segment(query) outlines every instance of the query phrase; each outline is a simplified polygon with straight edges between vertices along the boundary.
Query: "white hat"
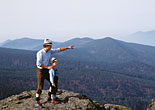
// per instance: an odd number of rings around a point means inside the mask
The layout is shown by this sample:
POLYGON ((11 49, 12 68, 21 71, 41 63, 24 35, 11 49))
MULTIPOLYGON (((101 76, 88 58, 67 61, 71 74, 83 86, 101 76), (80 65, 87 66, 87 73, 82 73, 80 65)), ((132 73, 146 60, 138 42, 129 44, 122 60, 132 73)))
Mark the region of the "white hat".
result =
POLYGON ((44 39, 44 41, 43 45, 52 45, 52 41, 49 39, 44 39))
POLYGON ((52 57, 50 61, 52 63, 58 60, 54 57, 52 57))

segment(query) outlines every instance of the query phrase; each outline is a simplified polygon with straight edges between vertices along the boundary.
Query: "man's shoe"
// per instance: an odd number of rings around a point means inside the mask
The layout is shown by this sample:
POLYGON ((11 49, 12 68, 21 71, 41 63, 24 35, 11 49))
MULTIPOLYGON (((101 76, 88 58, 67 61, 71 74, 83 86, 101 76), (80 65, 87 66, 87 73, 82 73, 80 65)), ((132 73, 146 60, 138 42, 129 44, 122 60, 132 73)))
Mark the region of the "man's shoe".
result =
POLYGON ((48 97, 47 101, 51 101, 51 97, 48 97))
POLYGON ((40 101, 36 101, 38 102, 35 104, 35 108, 36 107, 40 109, 42 108, 42 104, 40 104, 40 101))
POLYGON ((51 102, 55 104, 59 104, 58 103, 56 100, 52 99, 51 102))

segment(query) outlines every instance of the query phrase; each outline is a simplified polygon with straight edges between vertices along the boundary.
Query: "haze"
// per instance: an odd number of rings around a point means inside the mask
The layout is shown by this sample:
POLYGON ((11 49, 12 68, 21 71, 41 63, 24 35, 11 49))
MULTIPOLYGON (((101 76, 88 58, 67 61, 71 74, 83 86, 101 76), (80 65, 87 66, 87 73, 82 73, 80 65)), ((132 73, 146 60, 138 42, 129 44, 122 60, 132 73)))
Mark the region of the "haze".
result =
POLYGON ((72 38, 77 37, 84 37, 101 38, 109 36, 112 36, 117 38, 133 33, 137 31, 147 31, 155 29, 155 8, 154 3, 155 5, 155 0, 0 0, 0 43, 8 39, 15 39, 25 37, 29 37, 39 39, 50 37, 55 41, 65 41, 72 38))

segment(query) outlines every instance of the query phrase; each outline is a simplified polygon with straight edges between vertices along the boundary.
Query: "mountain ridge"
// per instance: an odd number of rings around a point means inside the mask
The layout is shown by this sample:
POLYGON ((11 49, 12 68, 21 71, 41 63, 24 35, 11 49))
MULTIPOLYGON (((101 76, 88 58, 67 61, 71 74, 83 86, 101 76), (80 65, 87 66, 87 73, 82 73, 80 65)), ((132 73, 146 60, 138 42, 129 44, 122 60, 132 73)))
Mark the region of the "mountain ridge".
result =
MULTIPOLYGON (((3 47, 18 49, 34 50, 38 50, 42 48, 43 40, 41 39, 35 39, 24 37, 26 38, 22 38, 13 40, 9 40, 2 43, 1 44, 0 46, 3 47)), ((102 40, 109 41, 107 40, 115 41, 126 42, 124 41, 118 40, 111 37, 107 37, 99 39, 93 39, 88 37, 84 37, 82 38, 75 38, 68 40, 64 42, 57 42, 53 41, 53 47, 56 48, 61 46, 64 47, 64 46, 73 45, 78 48, 82 47, 86 44, 95 41, 93 42, 102 40)), ((150 45, 146 45, 145 44, 143 45, 148 46, 150 45)), ((137 44, 135 43, 130 43, 133 44, 137 44)), ((129 43, 131 42, 127 42, 125 43, 129 43)))
POLYGON ((153 31, 145 31, 145 32, 143 31, 139 31, 134 33, 127 36, 126 36, 125 40, 128 41, 141 44, 150 45, 155 46, 155 42, 154 44, 155 40, 155 30, 151 30, 153 31))

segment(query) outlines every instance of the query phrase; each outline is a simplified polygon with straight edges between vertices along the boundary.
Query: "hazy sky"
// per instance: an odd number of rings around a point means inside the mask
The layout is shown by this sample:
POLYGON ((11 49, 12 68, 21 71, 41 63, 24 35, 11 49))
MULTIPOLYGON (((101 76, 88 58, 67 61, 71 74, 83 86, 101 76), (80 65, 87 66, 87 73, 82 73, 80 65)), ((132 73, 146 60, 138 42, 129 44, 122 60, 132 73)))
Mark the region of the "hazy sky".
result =
POLYGON ((0 42, 9 39, 13 39, 25 37, 28 37, 40 39, 48 37, 55 41, 64 41, 74 37, 82 37, 86 36, 96 38, 102 38, 106 36, 111 36, 115 37, 124 36, 132 33, 138 31, 147 31, 155 29, 155 0, 0 0, 0 42))

